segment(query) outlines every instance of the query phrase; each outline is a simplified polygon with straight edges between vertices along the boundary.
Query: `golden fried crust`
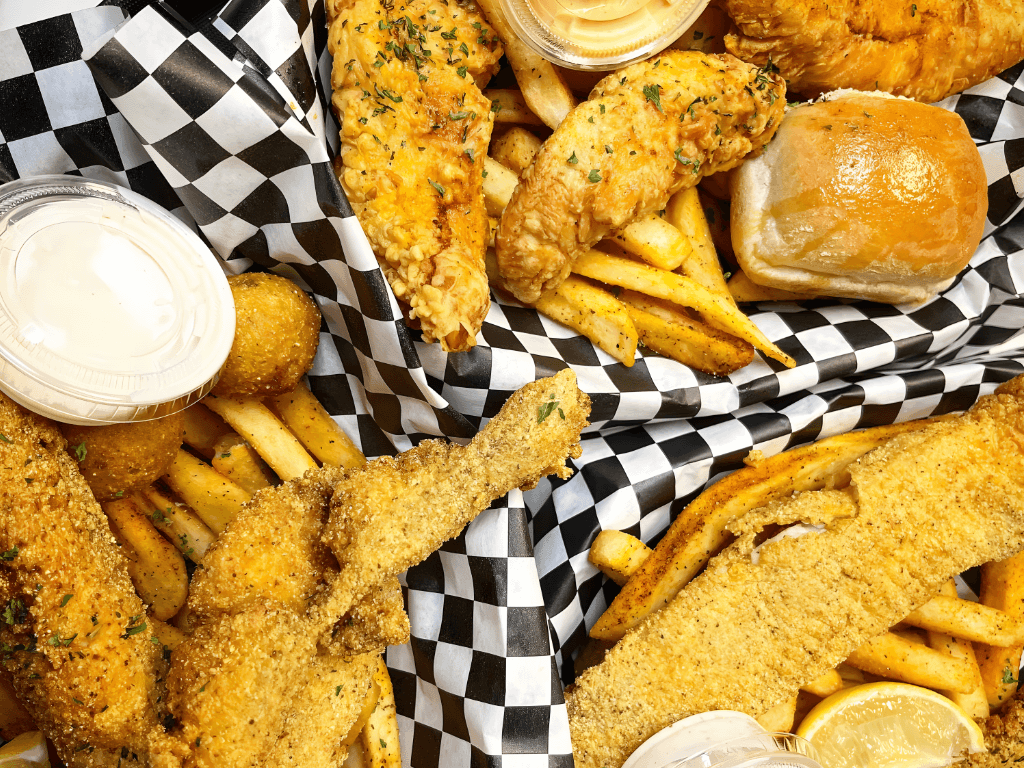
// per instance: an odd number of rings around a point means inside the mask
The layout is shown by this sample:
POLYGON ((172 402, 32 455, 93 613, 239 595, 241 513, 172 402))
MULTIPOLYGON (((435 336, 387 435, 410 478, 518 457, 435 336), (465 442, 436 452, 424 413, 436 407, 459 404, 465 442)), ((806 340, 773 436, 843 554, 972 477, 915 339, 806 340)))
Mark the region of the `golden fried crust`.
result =
POLYGON ((1021 699, 1022 691, 1018 690, 1017 694, 1005 704, 1002 712, 979 721, 985 734, 985 742, 988 752, 969 755, 962 764, 970 768, 999 768, 1016 764, 1024 760, 1024 703, 1021 699))
POLYGON ((745 155, 760 148, 771 138, 782 119, 786 88, 781 78, 728 56, 715 56, 694 52, 671 51, 649 61, 629 66, 599 82, 588 100, 574 109, 548 139, 516 189, 502 216, 495 244, 500 273, 518 299, 532 304, 544 290, 554 288, 566 278, 577 256, 612 231, 638 217, 664 208, 671 193, 696 185, 703 176, 735 167, 745 155))
POLYGON ((408 642, 410 634, 410 624, 405 608, 400 584, 397 578, 391 577, 384 580, 383 586, 371 591, 352 608, 335 626, 328 649, 334 654, 347 659, 360 654, 381 653, 390 645, 400 645, 408 642))
POLYGON ((724 0, 720 3, 739 29, 726 36, 727 50, 745 60, 764 65, 769 59, 779 68, 793 91, 808 97, 836 89, 881 90, 931 103, 986 80, 1024 58, 1024 6, 1017 0, 930 0, 896 5, 887 0, 724 0))
POLYGON ((0 594, 5 621, 0 622, 0 656, 23 703, 44 732, 52 740, 62 760, 73 768, 104 765, 123 748, 152 764, 181 764, 171 754, 158 761, 156 755, 174 750, 163 729, 157 701, 161 653, 145 623, 145 609, 128 576, 126 562, 111 535, 106 519, 65 447, 66 443, 52 423, 31 414, 0 394, 0 554, 0 594))
POLYGON ((447 352, 470 349, 489 307, 489 292, 483 260, 489 231, 482 189, 482 171, 494 121, 491 106, 478 87, 496 71, 502 51, 498 38, 473 2, 351 0, 332 3, 331 14, 338 14, 330 28, 329 45, 334 58, 332 102, 342 122, 339 179, 397 298, 410 306, 410 318, 419 321, 425 341, 438 341, 447 352))
POLYGON ((897 622, 936 593, 943 582, 967 568, 1014 554, 1024 541, 1024 380, 1020 378, 996 395, 984 398, 966 415, 898 436, 850 467, 850 485, 844 489, 806 492, 756 511, 734 528, 741 537, 721 554, 668 605, 628 633, 599 664, 583 673, 567 700, 575 759, 577 767, 618 766, 649 736, 686 716, 709 710, 730 709, 758 716, 848 656, 852 650, 897 622), (750 557, 760 527, 799 521, 822 523, 827 530, 764 545, 756 565, 750 557))

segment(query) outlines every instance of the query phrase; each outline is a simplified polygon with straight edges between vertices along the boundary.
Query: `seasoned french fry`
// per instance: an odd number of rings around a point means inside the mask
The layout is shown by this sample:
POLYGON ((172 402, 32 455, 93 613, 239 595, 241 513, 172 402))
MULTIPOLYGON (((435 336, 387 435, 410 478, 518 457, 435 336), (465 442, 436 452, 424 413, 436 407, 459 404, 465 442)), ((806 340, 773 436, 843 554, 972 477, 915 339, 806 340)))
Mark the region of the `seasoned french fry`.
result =
POLYGON ((732 275, 727 285, 732 296, 737 303, 746 303, 768 301, 801 301, 817 298, 813 295, 795 293, 778 289, 765 287, 753 283, 743 271, 737 271, 732 275))
POLYGON ((489 155, 495 160, 519 176, 530 166, 542 145, 542 141, 533 133, 519 126, 514 126, 492 141, 489 150, 489 155))
POLYGON ((137 591, 144 602, 149 605, 152 614, 156 619, 165 620, 171 618, 185 605, 188 595, 188 576, 182 556, 165 538, 158 533, 150 519, 132 498, 124 498, 101 504, 111 525, 111 531, 121 544, 127 560, 128 572, 137 591))
MULTIPOLYGON (((1024 618, 1024 552, 1003 561, 982 565, 980 601, 985 605, 1001 610, 1016 618, 1024 618)), ((1007 700, 1017 692, 1022 648, 1018 646, 999 648, 978 644, 975 648, 984 686, 990 707, 997 712, 1007 700)))
POLYGON ((836 671, 843 682, 843 688, 849 688, 864 684, 864 683, 869 682, 862 671, 845 663, 841 663, 836 667, 836 671))
POLYGON ((950 657, 925 645, 909 641, 890 632, 872 639, 853 652, 845 663, 867 672, 884 677, 930 688, 967 693, 974 689, 975 681, 971 665, 965 660, 950 657))
POLYGON ((1012 616, 1002 611, 982 604, 944 595, 939 595, 910 614, 903 622, 908 625, 943 633, 989 645, 1004 647, 1024 645, 1024 620, 1012 616))
POLYGON ((632 627, 673 599, 685 585, 731 537, 725 527, 733 520, 753 509, 798 491, 817 490, 824 487, 827 481, 851 463, 896 435, 923 428, 929 421, 878 427, 828 438, 760 461, 736 472, 711 486, 680 512, 659 544, 621 591, 590 632, 591 637, 607 640, 618 640, 632 627))
POLYGON ((204 401, 208 407, 220 416, 253 447, 282 480, 286 481, 301 476, 307 471, 316 467, 315 462, 298 440, 260 400, 253 396, 237 397, 219 397, 210 395, 204 401))
POLYGON ((236 433, 232 432, 222 437, 217 443, 210 463, 219 473, 232 480, 252 495, 259 490, 273 485, 271 472, 255 450, 236 433))
POLYGON ((220 437, 232 430, 220 417, 208 410, 201 402, 194 404, 183 411, 184 423, 184 442, 205 458, 209 459, 213 456, 215 444, 220 437))
POLYGON ((0 739, 8 741, 23 733, 38 730, 38 727, 31 716, 24 708, 16 696, 10 676, 6 669, 0 666, 0 739))
MULTIPOLYGON (((962 693, 951 691, 941 691, 972 717, 981 718, 988 717, 990 712, 988 701, 972 643, 941 632, 927 631, 928 646, 953 658, 964 659, 971 665, 974 682, 974 687, 970 692, 962 693)), ((954 582, 950 579, 940 590, 940 595, 956 599, 957 594, 954 582)))
POLYGON ((177 502, 157 488, 152 486, 140 492, 146 505, 142 507, 150 516, 159 530, 187 557, 196 563, 200 562, 208 549, 216 540, 216 535, 203 521, 196 512, 187 506, 177 502))
POLYGON ((611 293, 584 280, 571 276, 555 289, 544 293, 535 305, 538 311, 555 320, 577 330, 614 358, 628 367, 634 364, 638 337, 637 332, 625 308, 611 293))
POLYGON ((510 170, 492 158, 488 156, 485 160, 485 170, 487 174, 483 180, 483 189, 485 205, 488 215, 500 218, 513 193, 519 182, 518 176, 510 170))
POLYGON ((544 124, 541 118, 531 111, 519 90, 509 89, 484 89, 483 96, 492 102, 492 109, 495 123, 506 123, 541 126, 544 124))
POLYGON ((837 692, 843 688, 843 680, 840 674, 837 670, 830 670, 806 685, 802 686, 802 690, 820 697, 824 698, 837 692))
POLYGON ((589 551, 589 561, 617 584, 623 585, 638 568, 652 551, 648 546, 632 535, 616 530, 604 530, 597 535, 589 551))
POLYGON ((197 458, 180 449, 163 479, 180 498, 195 511, 207 526, 215 533, 221 533, 246 502, 251 498, 251 494, 197 458))
POLYGON ((753 358, 753 347, 748 343, 691 319, 672 306, 666 306, 642 294, 631 291, 623 291, 618 298, 625 304, 642 342, 655 351, 700 371, 724 376, 749 364, 753 358))
POLYGON ((755 719, 769 733, 789 733, 793 729, 797 698, 794 696, 773 707, 755 719))
POLYGON ((735 303, 727 287, 709 226, 702 207, 696 186, 677 193, 670 198, 665 210, 665 220, 676 227, 690 243, 692 252, 679 268, 680 273, 694 280, 715 295, 725 297, 728 303, 735 307, 735 303))
POLYGON ((692 279, 598 251, 591 249, 577 258, 572 270, 576 273, 610 285, 615 285, 669 301, 696 310, 706 323, 719 330, 745 340, 788 367, 795 367, 796 362, 767 338, 754 323, 737 309, 731 298, 715 294, 692 279))
POLYGON ((315 458, 325 465, 355 468, 367 463, 365 457, 348 436, 326 411, 303 381, 292 391, 267 400, 269 406, 315 458))
POLYGON ((402 768, 396 706, 393 687, 385 663, 381 657, 373 678, 380 691, 375 707, 361 732, 361 740, 368 768, 402 768))
POLYGON ((654 213, 635 220, 610 237, 627 252, 639 257, 652 266, 671 271, 683 264, 692 254, 691 242, 674 226, 654 213))
POLYGON ((343 746, 350 746, 355 743, 360 739, 360 735, 375 710, 377 701, 381 693, 379 684, 376 679, 371 679, 371 684, 363 703, 362 709, 359 716, 342 742, 343 746))
POLYGON ((160 643, 172 651, 185 640, 187 636, 177 627, 154 618, 151 615, 148 619, 153 634, 160 643))

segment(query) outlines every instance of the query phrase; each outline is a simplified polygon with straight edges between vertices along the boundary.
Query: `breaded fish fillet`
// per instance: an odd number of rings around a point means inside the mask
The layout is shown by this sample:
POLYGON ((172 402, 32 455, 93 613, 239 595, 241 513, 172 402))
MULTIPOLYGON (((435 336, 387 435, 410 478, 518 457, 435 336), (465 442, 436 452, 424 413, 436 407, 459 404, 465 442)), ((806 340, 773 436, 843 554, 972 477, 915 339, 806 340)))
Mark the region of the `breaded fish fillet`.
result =
POLYGON ((651 60, 628 66, 598 82, 588 100, 572 110, 543 145, 532 166, 526 170, 502 216, 496 239, 497 266, 509 289, 522 301, 533 304, 544 290, 556 287, 567 277, 575 258, 607 234, 640 216, 663 209, 672 193, 696 185, 704 175, 730 169, 769 141, 781 121, 786 100, 784 82, 779 77, 727 55, 715 56, 696 52, 668 51, 651 60))
POLYGON ((666 607, 629 632, 598 665, 583 673, 567 700, 576 768, 619 767, 648 736, 691 714, 718 709, 736 710, 756 716, 797 692, 800 686, 835 666, 865 641, 882 633, 936 593, 943 582, 971 566, 1008 557, 1024 547, 1024 376, 982 399, 966 415, 897 437, 851 466, 849 487, 802 493, 751 512, 732 527, 741 537, 721 554, 666 607), (751 559, 756 533, 769 524, 821 523, 827 530, 762 545, 757 565, 751 559))
POLYGON ((161 652, 146 624, 145 608, 130 580, 125 559, 112 536, 105 517, 55 426, 0 395, 0 620, 0 659, 12 678, 17 694, 69 768, 115 765, 124 749, 124 765, 180 766, 173 741, 164 733, 158 676, 162 668, 161 652))
POLYGON ((988 752, 970 754, 962 764, 966 768, 1000 768, 1024 762, 1024 701, 1021 697, 1021 690, 1007 702, 1000 713, 979 721, 985 734, 985 742, 988 752))
POLYGON ((726 49, 745 60, 764 64, 771 59, 789 83, 790 90, 808 97, 836 89, 881 90, 932 103, 984 81, 1024 58, 1024 5, 1018 0, 927 0, 896 4, 887 0, 724 0, 720 3, 739 29, 725 37, 726 49))

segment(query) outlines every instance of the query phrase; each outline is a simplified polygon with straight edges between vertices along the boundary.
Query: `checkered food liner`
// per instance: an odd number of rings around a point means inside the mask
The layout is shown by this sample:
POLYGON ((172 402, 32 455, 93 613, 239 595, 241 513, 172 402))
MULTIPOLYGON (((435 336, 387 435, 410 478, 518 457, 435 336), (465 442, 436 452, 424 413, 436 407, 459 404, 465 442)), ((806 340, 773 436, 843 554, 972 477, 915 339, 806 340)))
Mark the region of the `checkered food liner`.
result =
POLYGON ((761 358, 725 380, 705 376, 664 358, 639 354, 636 366, 627 370, 582 338, 527 308, 495 298, 474 351, 449 355, 410 332, 330 168, 338 130, 326 106, 330 72, 323 4, 314 0, 232 0, 201 34, 164 7, 146 7, 129 20, 116 2, 0 33, 0 181, 46 173, 66 173, 118 182, 158 201, 198 230, 232 272, 265 268, 296 279, 314 296, 324 316, 320 346, 309 381, 314 392, 369 457, 397 452, 430 435, 467 439, 524 383, 571 365, 594 404, 593 422, 571 480, 543 480, 536 489, 500 500, 457 538, 404 576, 413 642, 387 652, 399 709, 403 764, 415 766, 571 766, 572 758, 561 684, 572 678, 572 657, 617 589, 587 563, 587 549, 600 529, 622 528, 653 544, 677 512, 712 479, 737 467, 752 447, 768 453, 851 429, 958 410, 1024 369, 1024 357, 1012 354, 1024 323, 1024 106, 1024 64, 941 104, 963 116, 986 161, 990 201, 986 237, 969 267, 941 297, 914 310, 859 302, 762 306, 751 316, 800 365, 789 371, 761 358))

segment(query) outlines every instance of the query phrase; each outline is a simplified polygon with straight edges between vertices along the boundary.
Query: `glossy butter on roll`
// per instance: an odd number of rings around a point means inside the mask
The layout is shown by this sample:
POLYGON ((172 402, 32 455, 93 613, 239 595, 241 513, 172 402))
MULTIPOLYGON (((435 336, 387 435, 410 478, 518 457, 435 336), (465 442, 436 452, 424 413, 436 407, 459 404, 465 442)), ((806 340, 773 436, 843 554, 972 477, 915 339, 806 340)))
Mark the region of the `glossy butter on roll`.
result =
POLYGON ((731 223, 733 243, 740 266, 755 283, 787 290, 894 303, 923 302, 948 286, 973 255, 982 236, 987 208, 987 186, 982 160, 961 118, 953 112, 884 94, 847 91, 834 93, 826 100, 789 109, 776 137, 759 158, 748 160, 736 174, 731 223))

